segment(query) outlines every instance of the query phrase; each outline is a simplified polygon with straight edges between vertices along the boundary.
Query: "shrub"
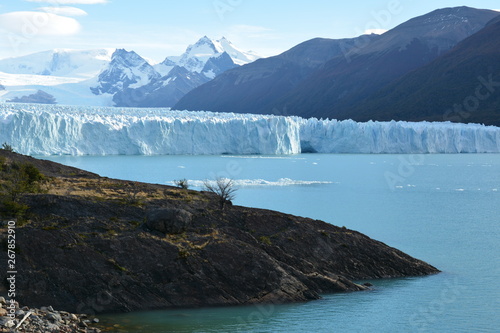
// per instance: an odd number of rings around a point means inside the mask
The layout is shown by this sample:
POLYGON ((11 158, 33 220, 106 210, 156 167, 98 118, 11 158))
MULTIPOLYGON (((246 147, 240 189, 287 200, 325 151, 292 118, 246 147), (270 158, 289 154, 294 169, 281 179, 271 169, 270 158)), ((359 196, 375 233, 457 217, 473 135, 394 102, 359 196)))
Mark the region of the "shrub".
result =
POLYGON ((25 213, 29 207, 27 205, 11 200, 8 198, 4 198, 0 199, 0 216, 9 217, 21 218, 25 213))
POLYGON ((13 163, 8 166, 4 165, 2 168, 2 193, 10 197, 12 201, 16 201, 20 195, 28 193, 42 193, 42 188, 41 186, 45 178, 37 168, 33 164, 25 163, 13 163))
POLYGON ((0 149, 5 150, 10 152, 14 152, 14 151, 13 147, 5 142, 2 144, 2 148, 0 149))
POLYGON ((224 210, 226 203, 234 200, 236 190, 235 185, 233 180, 225 178, 217 178, 215 182, 211 182, 207 180, 204 181, 204 184, 206 191, 216 194, 218 198, 219 204, 219 209, 224 210))
POLYGON ((259 236, 259 241, 264 244, 269 245, 273 244, 272 243, 269 237, 267 236, 261 236, 260 238, 259 236))
POLYGON ((33 164, 25 163, 19 163, 15 162, 8 164, 5 159, 0 161, 0 201, 1 205, 0 210, 0 214, 5 217, 22 217, 28 208, 29 207, 20 202, 20 198, 23 194, 32 193, 43 193, 42 185, 46 179, 43 175, 33 164))
POLYGON ((182 189, 186 189, 186 191, 189 187, 189 185, 188 180, 184 178, 185 179, 178 180, 174 180, 174 184, 178 187, 182 189))
POLYGON ((188 250, 181 248, 178 251, 178 258, 180 259, 184 259, 184 260, 188 258, 191 254, 188 250))

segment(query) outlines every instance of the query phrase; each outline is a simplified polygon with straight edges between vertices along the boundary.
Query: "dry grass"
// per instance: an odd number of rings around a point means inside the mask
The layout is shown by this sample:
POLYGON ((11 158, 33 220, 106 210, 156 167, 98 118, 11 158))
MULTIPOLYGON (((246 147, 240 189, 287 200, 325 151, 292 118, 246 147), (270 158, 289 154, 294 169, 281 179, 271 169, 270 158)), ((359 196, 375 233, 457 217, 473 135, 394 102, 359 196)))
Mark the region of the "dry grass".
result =
POLYGON ((158 186, 136 182, 131 182, 107 179, 72 178, 60 177, 51 179, 50 185, 47 190, 49 194, 67 196, 67 195, 78 196, 95 200, 111 200, 122 201, 125 203, 142 203, 154 200, 163 200, 167 199, 176 201, 179 200, 190 202, 196 200, 208 200, 196 192, 158 186))

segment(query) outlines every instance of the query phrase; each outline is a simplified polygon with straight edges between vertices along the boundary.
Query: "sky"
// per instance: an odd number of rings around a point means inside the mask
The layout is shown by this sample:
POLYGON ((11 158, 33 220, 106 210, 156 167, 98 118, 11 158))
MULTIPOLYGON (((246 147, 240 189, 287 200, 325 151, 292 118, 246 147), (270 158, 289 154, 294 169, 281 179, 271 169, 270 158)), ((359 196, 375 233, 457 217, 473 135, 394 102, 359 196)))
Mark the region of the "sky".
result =
POLYGON ((439 8, 461 6, 490 9, 500 9, 498 0, 455 1, 379 0, 353 1, 314 0, 306 1, 278 0, 141 0, 3 0, 0 4, 0 58, 15 57, 56 48, 80 49, 121 48, 134 51, 153 62, 160 62, 168 56, 181 55, 189 44, 193 44, 202 36, 218 39, 224 36, 240 49, 247 51, 251 50, 264 57, 278 54, 302 42, 316 37, 331 38, 346 38, 355 37, 367 32, 382 33, 414 17, 422 15, 439 8))

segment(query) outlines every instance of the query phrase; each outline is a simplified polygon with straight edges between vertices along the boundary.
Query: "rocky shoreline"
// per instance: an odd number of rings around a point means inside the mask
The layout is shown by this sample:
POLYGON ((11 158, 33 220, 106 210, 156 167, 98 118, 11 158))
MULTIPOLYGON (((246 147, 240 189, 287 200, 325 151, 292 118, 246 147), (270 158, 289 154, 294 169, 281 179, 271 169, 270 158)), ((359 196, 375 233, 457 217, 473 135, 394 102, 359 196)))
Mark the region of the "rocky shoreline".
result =
POLYGON ((11 303, 6 301, 4 297, 0 297, 0 332, 19 332, 42 333, 68 333, 72 332, 85 333, 101 333, 100 329, 92 327, 93 324, 97 324, 99 321, 96 317, 92 318, 85 314, 75 314, 63 311, 56 311, 51 306, 38 308, 32 308, 25 306, 21 307, 17 302, 11 303))
MULTIPOLYGON (((300 302, 318 299, 325 293, 366 290, 366 286, 353 282, 358 280, 428 275, 440 272, 435 267, 358 232, 319 221, 267 210, 236 206, 228 202, 222 210, 217 195, 168 186, 104 178, 85 171, 0 150, 5 179, 15 179, 5 173, 26 170, 33 179, 44 179, 40 191, 18 195, 10 207, 21 209, 16 225, 16 271, 17 301, 40 309, 30 320, 46 317, 43 306, 49 303, 55 308, 75 313, 100 314, 177 308, 300 302), (44 176, 38 177, 37 170, 44 176)), ((0 243, 7 244, 6 226, 0 226, 0 243)), ((0 262, 7 262, 7 253, 4 248, 0 253, 0 262)), ((0 295, 6 295, 5 286, 0 286, 0 295)), ((89 318, 78 317, 83 324, 89 318)), ((0 278, 5 279, 5 272, 0 272, 0 278)), ((3 215, 6 222, 10 217, 3 215)))

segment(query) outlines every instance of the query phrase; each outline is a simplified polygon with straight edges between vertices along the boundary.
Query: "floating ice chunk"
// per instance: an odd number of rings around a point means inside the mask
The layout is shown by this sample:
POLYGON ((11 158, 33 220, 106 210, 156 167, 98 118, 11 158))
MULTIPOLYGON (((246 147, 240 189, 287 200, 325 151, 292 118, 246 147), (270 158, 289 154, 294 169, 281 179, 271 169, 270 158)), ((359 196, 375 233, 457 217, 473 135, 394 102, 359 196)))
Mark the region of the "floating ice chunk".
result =
MULTIPOLYGON (((305 186, 316 185, 335 184, 331 181, 318 181, 296 180, 288 178, 281 178, 275 181, 271 181, 263 179, 236 179, 232 181, 236 187, 248 187, 273 186, 277 187, 290 186, 305 186)), ((188 180, 188 184, 196 188, 203 188, 205 184, 205 180, 188 180)), ((175 185, 175 182, 166 182, 170 185, 175 185)), ((208 180, 209 183, 216 183, 212 180, 208 180)))

